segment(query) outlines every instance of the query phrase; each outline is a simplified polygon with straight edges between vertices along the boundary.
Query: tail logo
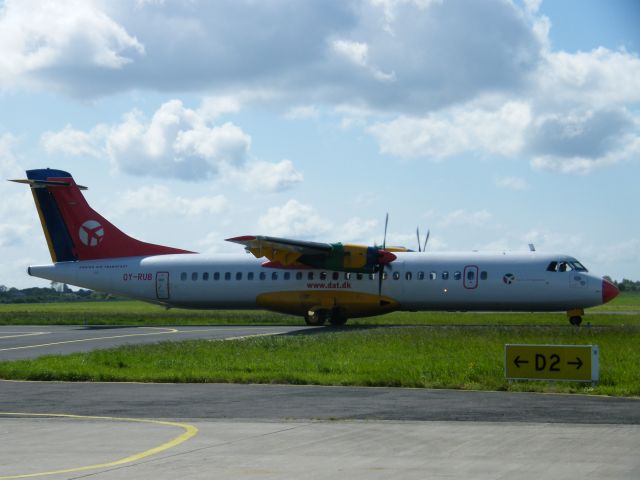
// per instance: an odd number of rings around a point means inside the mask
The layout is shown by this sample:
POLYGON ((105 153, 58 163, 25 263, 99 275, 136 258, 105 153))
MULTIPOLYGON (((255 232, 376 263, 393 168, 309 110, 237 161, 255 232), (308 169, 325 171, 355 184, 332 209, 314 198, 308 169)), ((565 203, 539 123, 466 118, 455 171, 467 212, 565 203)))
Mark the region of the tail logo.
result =
POLYGON ((102 225, 98 222, 94 220, 88 220, 82 224, 79 230, 79 238, 81 242, 85 245, 90 247, 94 247, 101 243, 104 237, 104 229, 102 225))

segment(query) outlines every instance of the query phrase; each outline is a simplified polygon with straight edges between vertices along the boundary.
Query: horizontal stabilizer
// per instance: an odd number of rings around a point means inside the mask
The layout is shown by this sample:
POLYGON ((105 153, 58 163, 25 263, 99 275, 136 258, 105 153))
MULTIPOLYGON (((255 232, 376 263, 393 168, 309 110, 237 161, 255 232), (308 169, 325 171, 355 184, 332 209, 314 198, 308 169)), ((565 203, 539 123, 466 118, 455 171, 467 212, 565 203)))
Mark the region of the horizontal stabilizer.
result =
MULTIPOLYGON (((64 187, 68 187, 74 185, 70 182, 58 181, 44 180, 22 179, 14 179, 12 180, 8 180, 16 183, 27 184, 31 186, 31 188, 64 187)), ((75 184, 77 185, 74 186, 81 190, 88 190, 87 187, 75 184)))

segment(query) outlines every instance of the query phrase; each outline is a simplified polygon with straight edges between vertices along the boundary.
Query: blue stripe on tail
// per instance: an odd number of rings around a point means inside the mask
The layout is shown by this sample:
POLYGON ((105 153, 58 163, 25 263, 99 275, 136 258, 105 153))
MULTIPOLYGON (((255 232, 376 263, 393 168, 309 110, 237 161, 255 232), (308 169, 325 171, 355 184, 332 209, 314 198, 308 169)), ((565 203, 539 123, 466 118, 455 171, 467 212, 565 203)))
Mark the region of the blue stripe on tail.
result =
MULTIPOLYGON (((46 231, 45 234, 51 242, 50 245, 54 262, 69 261, 73 261, 78 259, 73 250, 74 245, 63 218, 53 197, 47 188, 32 188, 35 200, 43 221, 43 227, 46 231)), ((71 178, 70 174, 64 171, 51 169, 27 170, 27 178, 31 180, 46 180, 49 178, 71 178)))

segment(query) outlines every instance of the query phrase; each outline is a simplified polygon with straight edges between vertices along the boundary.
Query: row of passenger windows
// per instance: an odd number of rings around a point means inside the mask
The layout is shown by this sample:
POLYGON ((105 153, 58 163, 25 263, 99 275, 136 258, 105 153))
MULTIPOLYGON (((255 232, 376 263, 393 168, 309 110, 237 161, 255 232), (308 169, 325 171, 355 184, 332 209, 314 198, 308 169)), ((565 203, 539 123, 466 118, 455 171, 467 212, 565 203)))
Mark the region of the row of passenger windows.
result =
MULTIPOLYGON (((243 272, 215 272, 211 274, 208 272, 192 272, 190 275, 192 281, 202 280, 207 281, 211 280, 218 281, 223 279, 229 282, 233 277, 237 281, 243 280, 243 272)), ((317 275, 317 279, 323 281, 330 278, 335 281, 341 280, 341 275, 343 280, 364 279, 375 280, 377 275, 373 274, 331 272, 321 272, 317 275)), ((438 277, 438 273, 434 271, 428 272, 418 271, 415 276, 417 280, 436 280, 438 277)), ((282 273, 282 280, 301 280, 305 279, 305 273, 298 271, 293 276, 293 272, 286 271, 282 273)), ((253 272, 246 272, 246 279, 250 281, 255 279, 264 280, 268 278, 268 273, 263 271, 256 274, 253 272)), ((476 281, 476 270, 468 270, 466 274, 468 281, 476 281)), ((453 280, 461 280, 463 275, 462 271, 455 271, 452 275, 453 280)), ((306 280, 311 281, 316 280, 315 272, 306 272, 306 280)), ((441 271, 440 278, 447 281, 450 277, 450 271, 441 271)), ((280 276, 278 271, 273 271, 270 275, 271 280, 278 280, 280 276)), ((412 280, 414 276, 414 272, 406 272, 404 276, 406 280, 412 280)), ((488 274, 486 271, 482 271, 479 276, 481 280, 488 280, 488 274)), ((183 281, 187 281, 189 274, 186 272, 182 272, 179 278, 183 281)), ((398 272, 393 272, 391 276, 395 280, 399 280, 402 275, 398 272)), ((388 272, 383 272, 383 280, 388 279, 388 272)))

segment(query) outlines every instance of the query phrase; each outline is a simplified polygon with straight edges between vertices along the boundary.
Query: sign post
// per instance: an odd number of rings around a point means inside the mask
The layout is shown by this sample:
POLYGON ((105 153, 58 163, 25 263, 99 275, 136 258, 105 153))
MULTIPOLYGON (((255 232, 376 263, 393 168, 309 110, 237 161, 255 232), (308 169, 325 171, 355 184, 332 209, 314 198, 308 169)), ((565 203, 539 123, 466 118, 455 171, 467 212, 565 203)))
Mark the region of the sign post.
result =
POLYGON ((541 380, 590 382, 596 384, 599 380, 599 349, 597 345, 533 345, 505 344, 505 377, 509 380, 541 380))

